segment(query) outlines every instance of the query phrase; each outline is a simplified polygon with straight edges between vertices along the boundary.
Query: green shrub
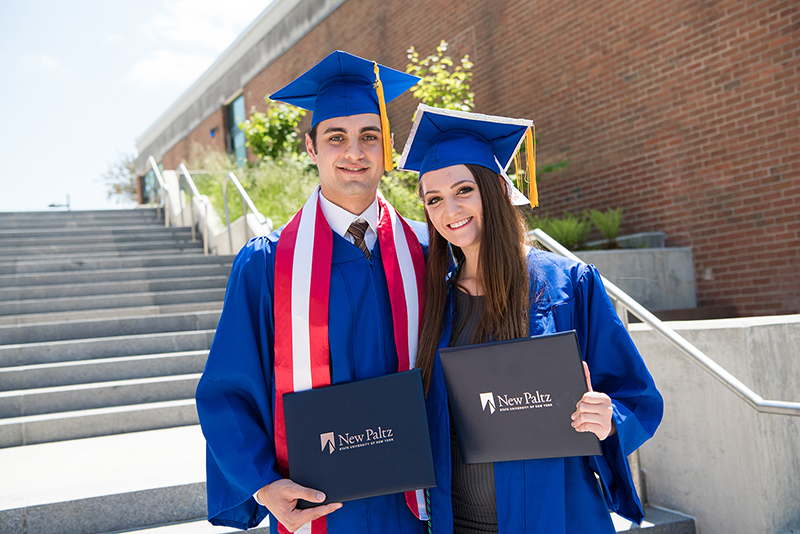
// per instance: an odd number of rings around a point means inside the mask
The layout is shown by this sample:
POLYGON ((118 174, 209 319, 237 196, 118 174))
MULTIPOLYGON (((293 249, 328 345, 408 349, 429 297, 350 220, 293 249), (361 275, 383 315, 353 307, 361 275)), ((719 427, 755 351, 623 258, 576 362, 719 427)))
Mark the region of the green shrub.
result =
POLYGON ((305 153, 305 149, 299 138, 298 124, 307 112, 298 107, 272 101, 266 96, 267 113, 255 112, 249 118, 238 125, 245 135, 246 139, 246 146, 250 148, 255 156, 261 160, 271 160, 281 165, 285 159, 303 160, 305 153))
POLYGON ((584 245, 588 237, 591 226, 589 221, 584 216, 578 217, 565 211, 563 217, 560 219, 539 216, 535 216, 529 219, 529 226, 532 228, 539 228, 566 248, 570 250, 578 250, 584 245))
POLYGON ((605 213, 597 210, 591 210, 588 215, 591 221, 601 234, 606 240, 605 248, 612 249, 619 248, 616 238, 617 238, 621 222, 622 208, 618 207, 617 209, 607 209, 605 213))
POLYGON ((422 202, 415 192, 418 174, 395 170, 386 174, 382 179, 379 188, 381 192, 389 203, 403 216, 409 219, 420 221, 424 221, 424 212, 422 202))

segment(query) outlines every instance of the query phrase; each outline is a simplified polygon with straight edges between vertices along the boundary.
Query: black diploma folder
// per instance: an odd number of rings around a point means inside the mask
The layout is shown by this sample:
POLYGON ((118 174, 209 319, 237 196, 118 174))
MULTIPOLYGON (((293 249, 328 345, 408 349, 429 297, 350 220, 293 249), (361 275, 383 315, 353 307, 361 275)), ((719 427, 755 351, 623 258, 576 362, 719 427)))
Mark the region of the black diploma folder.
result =
MULTIPOLYGON (((432 487, 436 485, 421 374, 419 369, 385 376, 283 395, 290 479, 301 485, 325 492, 327 502, 338 502, 432 487)), ((305 508, 318 505, 300 501, 297 508, 305 508)))
POLYGON ((440 349, 440 353, 450 404, 463 461, 467 464, 515 460, 597 455, 601 453, 596 434, 577 432, 571 425, 571 415, 576 409, 576 405, 587 389, 577 337, 574 331, 499 342, 440 349))

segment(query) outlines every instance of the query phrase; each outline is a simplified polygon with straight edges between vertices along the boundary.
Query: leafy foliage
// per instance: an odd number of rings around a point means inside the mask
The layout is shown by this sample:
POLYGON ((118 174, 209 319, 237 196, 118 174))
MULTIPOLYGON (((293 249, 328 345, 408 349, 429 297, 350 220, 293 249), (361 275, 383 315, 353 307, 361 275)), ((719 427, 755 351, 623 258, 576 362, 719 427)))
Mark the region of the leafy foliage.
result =
POLYGON ((407 73, 420 77, 421 81, 411 89, 413 96, 421 100, 423 104, 451 110, 470 111, 474 110, 474 94, 470 89, 473 65, 467 54, 456 64, 450 56, 444 55, 447 50, 448 45, 446 41, 442 40, 436 49, 436 53, 421 59, 418 53, 412 45, 407 51, 407 57, 411 61, 406 68, 407 73))
POLYGON ((282 103, 270 101, 266 96, 267 108, 267 113, 255 112, 246 120, 239 124, 239 128, 244 132, 246 139, 246 146, 250 148, 255 156, 262 160, 269 160, 280 163, 287 157, 297 160, 303 160, 306 155, 302 143, 298 140, 299 134, 298 126, 300 121, 305 115, 306 111, 300 108, 282 103))
POLYGON ((617 238, 621 222, 622 212, 622 206, 616 209, 608 208, 605 213, 594 209, 590 211, 588 215, 591 221, 601 234, 607 241, 605 247, 611 249, 620 248, 615 238, 617 238))
POLYGON ((392 171, 382 177, 379 189, 389 203, 403 216, 410 219, 420 221, 424 221, 424 212, 422 203, 416 192, 416 185, 409 184, 407 178, 403 175, 410 175, 416 184, 417 180, 417 175, 413 173, 408 173, 401 171, 392 171))
POLYGON ((540 228, 563 246, 570 250, 578 250, 583 246, 588 238, 591 227, 590 222, 585 215, 577 216, 565 211, 562 219, 535 216, 528 220, 531 228, 540 228))
POLYGON ((134 202, 138 202, 137 187, 137 176, 135 168, 135 164, 136 156, 132 154, 120 154, 116 161, 109 164, 108 170, 101 175, 101 179, 105 184, 107 188, 107 198, 114 199, 117 203, 134 202))

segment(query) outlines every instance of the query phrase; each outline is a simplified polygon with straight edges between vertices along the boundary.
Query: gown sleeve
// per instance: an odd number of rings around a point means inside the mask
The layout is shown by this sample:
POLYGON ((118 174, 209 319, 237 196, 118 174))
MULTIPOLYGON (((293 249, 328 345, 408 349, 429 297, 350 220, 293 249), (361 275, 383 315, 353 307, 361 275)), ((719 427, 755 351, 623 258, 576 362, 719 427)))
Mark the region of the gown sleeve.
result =
POLYGON ((589 457, 589 466, 598 474, 609 509, 639 524, 644 517, 642 506, 634 487, 627 457, 646 441, 652 437, 663 416, 663 400, 639 353, 617 314, 606 292, 599 274, 594 266, 588 264, 578 280, 575 295, 576 329, 583 354, 589 367, 593 390, 607 394, 611 398, 613 407, 612 419, 617 433, 601 442, 602 456, 589 457))
POLYGON ((277 470, 273 443, 272 402, 272 342, 273 336, 272 283, 274 243, 263 237, 251 240, 236 256, 229 279, 223 309, 203 375, 196 391, 197 408, 203 433, 207 442, 207 487, 209 520, 212 524, 246 529, 257 526, 267 514, 266 508, 258 505, 252 497, 257 490, 281 477, 277 470))

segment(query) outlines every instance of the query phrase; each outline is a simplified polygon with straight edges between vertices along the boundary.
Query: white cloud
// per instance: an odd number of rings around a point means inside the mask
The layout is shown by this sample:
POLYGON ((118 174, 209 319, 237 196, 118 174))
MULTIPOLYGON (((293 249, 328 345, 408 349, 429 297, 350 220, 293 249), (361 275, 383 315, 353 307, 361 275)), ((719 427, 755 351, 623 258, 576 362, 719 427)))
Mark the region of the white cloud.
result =
POLYGON ((231 44, 246 27, 270 2, 266 0, 255 2, 251 0, 227 0, 223 3, 216 0, 173 0, 165 3, 163 12, 156 15, 140 28, 147 38, 155 42, 171 41, 181 45, 200 45, 218 54, 231 44))
POLYGON ((195 81, 213 62, 269 4, 271 0, 253 1, 249 0, 167 0, 161 12, 152 16, 148 22, 139 26, 143 36, 157 47, 144 58, 136 62, 126 75, 125 80, 144 88, 151 89, 174 84, 186 87, 195 81))
POLYGON ((153 89, 169 85, 188 86, 198 78, 214 61, 215 56, 208 54, 194 54, 178 53, 163 49, 157 49, 147 58, 136 62, 125 77, 125 81, 132 83, 146 89, 153 89))
POLYGON ((59 61, 51 57, 44 54, 39 54, 35 55, 29 55, 28 59, 48 69, 58 72, 65 73, 69 72, 67 68, 62 65, 59 61))
POLYGON ((123 40, 123 36, 119 34, 107 34, 105 39, 109 42, 117 42, 123 40))

